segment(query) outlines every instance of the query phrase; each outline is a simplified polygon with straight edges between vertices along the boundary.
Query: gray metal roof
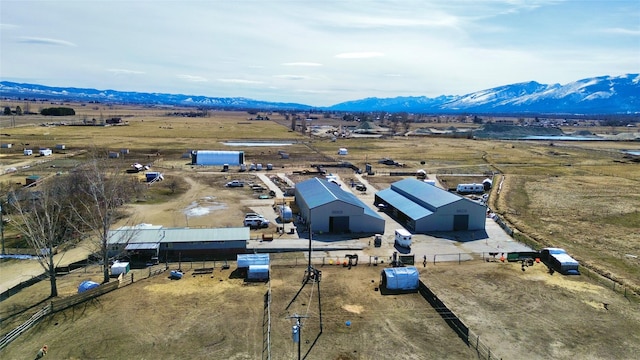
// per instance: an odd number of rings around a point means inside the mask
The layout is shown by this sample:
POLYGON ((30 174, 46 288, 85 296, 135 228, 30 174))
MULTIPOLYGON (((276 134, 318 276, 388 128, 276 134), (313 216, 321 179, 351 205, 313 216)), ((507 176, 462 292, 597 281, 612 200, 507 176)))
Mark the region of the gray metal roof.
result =
POLYGON ((161 239, 160 228, 155 227, 151 228, 136 228, 128 227, 109 231, 108 238, 108 243, 111 244, 140 243, 158 243, 161 239))
POLYGON ((233 228, 200 228, 196 229, 190 228, 172 228, 162 230, 164 238, 163 238, 162 242, 196 242, 219 241, 248 240, 250 239, 250 229, 247 227, 235 227, 233 228))
POLYGON ((420 203, 422 202, 437 208, 458 201, 463 200, 464 198, 456 194, 447 191, 422 181, 412 178, 408 178, 392 183, 391 185, 391 189, 409 198, 411 198, 416 202, 420 203))
POLYGON ((130 243, 126 245, 125 250, 156 250, 158 249, 160 244, 158 243, 130 243))
POLYGON ((110 231, 108 244, 154 244, 165 243, 188 242, 200 242, 250 240, 250 229, 246 227, 222 228, 163 228, 160 226, 147 226, 143 227, 128 227, 110 231))
POLYGON ((320 178, 313 178, 296 184, 296 191, 302 196, 309 207, 311 209, 336 201, 340 201, 359 207, 363 208, 366 215, 382 219, 381 216, 371 209, 356 196, 353 193, 342 190, 341 187, 336 184, 320 178))
POLYGON ((391 187, 377 192, 376 196, 402 212, 412 219, 416 220, 431 215, 440 207, 460 201, 470 201, 470 200, 427 183, 413 178, 407 178, 391 184, 391 187))
POLYGON ((379 193, 375 194, 393 207, 400 210, 410 218, 416 220, 433 214, 434 213, 420 204, 415 202, 408 198, 394 191, 390 188, 377 192, 379 193))

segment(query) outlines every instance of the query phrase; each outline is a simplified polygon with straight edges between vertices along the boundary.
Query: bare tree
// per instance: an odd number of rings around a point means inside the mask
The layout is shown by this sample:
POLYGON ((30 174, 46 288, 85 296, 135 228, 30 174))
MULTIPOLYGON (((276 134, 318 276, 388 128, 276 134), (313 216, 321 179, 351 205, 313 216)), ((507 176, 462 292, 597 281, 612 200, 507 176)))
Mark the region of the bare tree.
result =
MULTIPOLYGON (((110 231, 115 223, 125 216, 122 211, 122 206, 133 198, 138 187, 135 180, 125 176, 125 172, 118 168, 110 166, 105 160, 95 158, 76 170, 73 175, 74 181, 74 199, 72 207, 80 225, 78 229, 89 235, 95 251, 101 260, 103 268, 103 283, 109 282, 109 262, 110 258, 109 243, 110 237, 115 235, 110 231)), ((132 232, 131 237, 136 236, 132 232)))
MULTIPOLYGON (((51 179, 40 183, 37 190, 23 189, 9 193, 9 202, 16 217, 13 223, 15 227, 28 243, 36 252, 38 261, 48 275, 50 282, 50 297, 56 297, 58 294, 56 282, 56 264, 53 257, 63 244, 73 239, 74 229, 72 216, 69 211, 68 201, 70 197, 68 192, 67 177, 56 177, 55 181, 51 179)), ((58 261, 63 260, 60 256, 58 261)))

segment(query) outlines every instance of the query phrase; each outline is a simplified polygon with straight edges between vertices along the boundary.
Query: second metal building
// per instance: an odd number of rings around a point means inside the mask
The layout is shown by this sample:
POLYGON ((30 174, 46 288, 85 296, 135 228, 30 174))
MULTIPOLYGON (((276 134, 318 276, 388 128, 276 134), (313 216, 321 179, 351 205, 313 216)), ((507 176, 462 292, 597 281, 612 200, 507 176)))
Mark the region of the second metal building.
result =
POLYGON ((377 192, 375 196, 375 205, 384 207, 389 214, 395 218, 408 229, 416 233, 425 233, 439 231, 451 231, 484 230, 486 221, 486 206, 479 203, 413 178, 408 178, 391 184, 391 187, 377 192))

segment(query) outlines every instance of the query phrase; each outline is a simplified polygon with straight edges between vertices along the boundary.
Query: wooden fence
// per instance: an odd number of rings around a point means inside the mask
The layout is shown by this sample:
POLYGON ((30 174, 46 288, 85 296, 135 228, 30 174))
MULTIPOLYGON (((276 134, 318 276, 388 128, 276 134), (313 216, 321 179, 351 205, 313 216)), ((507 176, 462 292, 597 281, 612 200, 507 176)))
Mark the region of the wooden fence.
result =
MULTIPOLYGON (((120 274, 117 281, 113 281, 88 290, 84 292, 60 299, 55 299, 39 311, 32 315, 30 319, 0 338, 0 350, 8 345, 20 335, 35 325, 43 318, 48 315, 68 308, 86 301, 95 298, 119 288, 134 283, 134 273, 128 274, 120 274)), ((144 279, 161 274, 167 270, 166 265, 158 265, 153 267, 149 268, 148 276, 143 276, 138 279, 144 279)))
POLYGON ((39 322, 44 317, 52 312, 52 308, 51 304, 49 304, 31 316, 31 318, 22 324, 5 335, 0 339, 0 350, 5 347, 14 340, 20 335, 39 322))

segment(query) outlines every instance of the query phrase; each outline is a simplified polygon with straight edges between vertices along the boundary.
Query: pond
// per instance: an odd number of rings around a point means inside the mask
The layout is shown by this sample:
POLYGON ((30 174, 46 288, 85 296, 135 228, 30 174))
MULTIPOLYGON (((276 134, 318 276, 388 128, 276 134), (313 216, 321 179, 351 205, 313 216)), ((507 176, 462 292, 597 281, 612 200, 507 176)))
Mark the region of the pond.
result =
POLYGON ((293 144, 293 142, 224 142, 221 144, 228 146, 233 146, 254 147, 273 147, 288 146, 293 144))

